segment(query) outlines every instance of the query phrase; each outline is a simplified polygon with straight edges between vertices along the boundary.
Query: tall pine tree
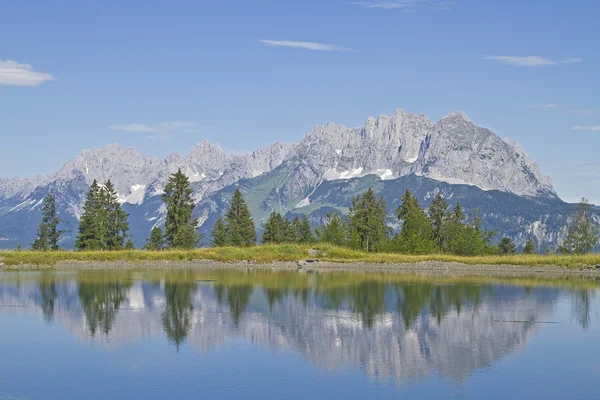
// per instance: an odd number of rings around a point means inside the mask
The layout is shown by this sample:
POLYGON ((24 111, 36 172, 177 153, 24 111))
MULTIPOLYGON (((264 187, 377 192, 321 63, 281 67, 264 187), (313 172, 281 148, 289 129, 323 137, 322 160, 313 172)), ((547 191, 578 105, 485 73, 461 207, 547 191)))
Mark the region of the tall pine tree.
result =
POLYGON ((75 246, 77 250, 103 250, 106 236, 106 230, 104 214, 104 207, 102 191, 96 180, 94 180, 87 195, 82 214, 79 223, 75 246))
POLYGON ((297 233, 297 239, 298 243, 305 244, 315 243, 315 237, 312 230, 308 216, 304 215, 301 219, 295 218, 293 224, 295 226, 297 233))
POLYGON ((118 196, 113 184, 109 179, 101 190, 104 212, 106 232, 104 244, 104 248, 108 250, 119 250, 123 248, 129 227, 128 219, 128 215, 121 207, 121 205, 118 201, 118 196))
POLYGON ((230 246, 245 247, 256 245, 256 231, 254 222, 252 218, 248 207, 239 189, 236 189, 232 198, 229 210, 226 215, 226 231, 228 243, 230 246))
POLYGON ((440 250, 443 246, 443 226, 446 222, 448 217, 447 212, 449 205, 441 195, 440 193, 437 193, 430 205, 428 211, 429 217, 433 230, 433 235, 437 246, 440 250))
POLYGON ((352 200, 352 204, 349 211, 348 219, 350 234, 358 248, 368 252, 376 251, 379 245, 387 239, 389 230, 385 222, 386 208, 386 204, 383 198, 378 200, 370 187, 362 196, 359 195, 352 200))
POLYGON ((285 232, 282 230, 285 228, 282 215, 280 213, 273 211, 270 215, 265 224, 262 239, 262 244, 278 244, 284 242, 285 238, 285 232))
POLYGON ((50 192, 44 199, 42 207, 42 214, 43 212, 42 220, 38 229, 38 233, 36 238, 32 244, 32 249, 42 251, 51 250, 55 251, 59 249, 59 242, 61 234, 65 232, 64 230, 59 230, 58 225, 63 221, 57 216, 55 196, 50 192))
POLYGON ((434 252, 435 247, 434 230, 422 207, 420 205, 417 199, 407 188, 402 198, 402 203, 396 211, 398 219, 402 224, 402 229, 396 240, 397 240, 400 251, 408 253, 417 253, 421 254, 434 252))
POLYGON ((167 207, 167 211, 165 225, 165 235, 168 248, 181 248, 190 249, 195 247, 201 238, 196 231, 197 219, 193 219, 193 210, 195 205, 192 196, 192 191, 188 177, 180 169, 170 176, 162 197, 167 207))

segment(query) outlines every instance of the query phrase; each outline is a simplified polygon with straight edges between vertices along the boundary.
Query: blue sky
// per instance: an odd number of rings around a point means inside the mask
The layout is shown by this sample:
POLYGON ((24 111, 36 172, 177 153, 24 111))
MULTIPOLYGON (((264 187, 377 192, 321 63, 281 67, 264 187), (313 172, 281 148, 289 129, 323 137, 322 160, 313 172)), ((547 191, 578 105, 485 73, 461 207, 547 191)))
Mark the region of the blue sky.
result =
POLYGON ((82 149, 118 143, 161 158, 174 151, 186 153, 192 145, 206 138, 236 152, 261 148, 277 140, 296 141, 318 124, 330 121, 358 127, 371 115, 392 114, 397 107, 435 119, 461 109, 477 124, 519 142, 553 180, 561 197, 570 201, 585 196, 600 204, 600 92, 599 1, 496 1, 378 0, 357 2, 332 0, 232 1, 85 1, 74 0, 38 1, 13 0, 0 3, 0 131, 0 177, 25 176, 53 172, 82 149))

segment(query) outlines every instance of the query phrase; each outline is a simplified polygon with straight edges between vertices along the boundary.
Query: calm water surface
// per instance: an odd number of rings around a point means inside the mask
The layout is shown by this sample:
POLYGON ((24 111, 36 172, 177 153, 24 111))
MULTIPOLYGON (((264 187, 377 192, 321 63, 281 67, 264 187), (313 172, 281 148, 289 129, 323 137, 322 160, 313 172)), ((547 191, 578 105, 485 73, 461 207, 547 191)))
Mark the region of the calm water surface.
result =
POLYGON ((508 280, 473 278, 430 278, 384 274, 337 273, 307 274, 255 271, 161 271, 127 272, 96 271, 92 272, 0 272, 0 399, 232 399, 236 398, 281 399, 600 399, 600 286, 596 280, 508 280))

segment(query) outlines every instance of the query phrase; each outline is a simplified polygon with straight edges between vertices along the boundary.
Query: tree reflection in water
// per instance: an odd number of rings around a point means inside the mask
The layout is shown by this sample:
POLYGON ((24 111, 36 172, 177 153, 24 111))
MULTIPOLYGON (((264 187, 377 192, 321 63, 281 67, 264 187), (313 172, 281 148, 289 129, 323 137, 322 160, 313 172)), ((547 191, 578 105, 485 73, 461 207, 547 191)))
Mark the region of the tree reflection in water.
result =
POLYGON ((192 323, 193 311, 192 298, 197 288, 195 283, 165 283, 164 287, 165 299, 165 308, 162 318, 163 328, 167 337, 178 349, 188 336, 192 323))
POLYGON ((83 278, 79 281, 78 290, 78 294, 88 327, 93 338, 99 329, 107 337, 111 330, 121 303, 127 299, 127 292, 131 286, 132 282, 128 280, 106 278, 94 279, 90 280, 83 278))

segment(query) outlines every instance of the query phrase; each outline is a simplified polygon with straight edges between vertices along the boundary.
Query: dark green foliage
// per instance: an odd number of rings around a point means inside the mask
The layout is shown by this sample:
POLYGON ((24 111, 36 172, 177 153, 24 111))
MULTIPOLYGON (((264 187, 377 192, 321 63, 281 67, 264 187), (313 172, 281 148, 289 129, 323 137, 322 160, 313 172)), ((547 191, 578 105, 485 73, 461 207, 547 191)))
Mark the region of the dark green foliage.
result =
POLYGON ((44 274, 41 279, 39 285, 39 291, 41 299, 41 307, 45 322, 49 325, 53 322, 56 301, 58 297, 58 293, 56 289, 55 277, 52 275, 47 276, 44 274))
POLYGON ((132 239, 130 237, 125 244, 125 249, 128 250, 135 250, 135 245, 132 239))
POLYGON ((165 296, 165 310, 162 318, 163 328, 167 337, 178 349, 187 337, 191 328, 193 313, 192 298, 196 290, 196 285, 192 283, 171 283, 167 282, 164 286, 165 296))
POLYGON ((233 320, 235 325, 238 326, 242 315, 246 310, 251 296, 253 291, 253 287, 249 285, 236 285, 228 287, 227 293, 227 302, 229 306, 231 314, 233 320))
POLYGON ((536 252, 535 245, 532 239, 530 238, 529 238, 526 243, 523 249, 523 254, 535 254, 536 252))
POLYGON ((379 245, 389 237, 388 233, 389 229, 386 224, 385 220, 386 210, 386 204, 382 197, 378 201, 372 189, 368 189, 363 195, 359 195, 353 199, 348 216, 348 223, 352 245, 367 252, 377 251, 379 245))
POLYGON ((119 308, 121 304, 127 298, 126 294, 131 285, 130 283, 123 283, 120 281, 109 281, 101 283, 91 283, 83 282, 79 283, 78 292, 79 297, 88 327, 93 337, 99 329, 105 335, 109 334, 111 330, 119 308))
POLYGON ((458 202, 447 222, 444 225, 442 231, 444 245, 443 250, 448 253, 459 255, 469 256, 489 254, 494 254, 497 250, 490 243, 496 232, 488 232, 482 229, 481 224, 482 222, 476 210, 473 219, 473 225, 465 224, 462 222, 465 218, 465 214, 458 202))
POLYGON ((14 251, 16 252, 20 252, 22 251, 22 247, 20 243, 18 244, 16 245, 18 246, 16 246, 14 251))
POLYGON ((247 205, 239 189, 236 189, 232 198, 230 207, 226 215, 226 224, 227 244, 232 246, 245 247, 256 245, 256 232, 255 225, 247 205))
POLYGON ((77 250, 103 250, 105 241, 106 233, 102 191, 96 180, 94 180, 87 195, 86 201, 84 205, 83 212, 79 223, 75 246, 77 250))
POLYGON ((436 243, 434 237, 434 230, 422 207, 420 205, 416 197, 407 189, 402 198, 402 203, 398 208, 396 212, 398 220, 402 223, 402 229, 400 233, 394 240, 398 250, 405 253, 424 254, 434 252, 436 248, 436 243))
POLYGON ((278 244, 283 242, 285 237, 285 232, 283 232, 284 225, 283 222, 284 219, 280 213, 273 211, 270 215, 265 225, 262 237, 262 244, 278 244))
POLYGON ((51 250, 55 251, 59 249, 59 245, 58 244, 61 234, 65 232, 64 230, 58 230, 58 226, 62 221, 57 216, 55 197, 52 193, 49 193, 43 201, 42 210, 43 215, 42 220, 39 226, 36 239, 34 241, 31 246, 33 250, 44 251, 51 250))
POLYGON ((283 218, 281 227, 282 237, 282 243, 297 243, 298 239, 298 234, 295 226, 287 218, 283 218))
POLYGON ((316 240, 312 230, 308 216, 304 215, 300 221, 297 217, 293 221, 297 234, 297 239, 298 243, 303 244, 307 244, 314 243, 316 240))
POLYGON ((441 195, 440 193, 437 193, 435 197, 431 203, 428 210, 429 217, 433 230, 433 236, 435 241, 438 248, 442 248, 444 236, 442 235, 443 231, 443 226, 447 221, 448 217, 447 212, 449 205, 441 195))
POLYGON ((159 251, 164 249, 166 245, 164 235, 160 227, 154 227, 151 232, 150 236, 147 240, 147 242, 143 249, 147 250, 154 251, 159 251))
POLYGON ((499 245, 499 249, 501 254, 506 255, 511 255, 516 253, 516 247, 511 238, 507 237, 503 237, 499 245))
POLYGON ((105 234, 104 249, 109 250, 118 250, 122 249, 129 229, 128 218, 128 214, 122 210, 120 203, 118 201, 117 193, 112 183, 109 179, 101 190, 102 201, 104 210, 103 214, 105 229, 105 234))
POLYGON ((213 227, 211 235, 211 247, 222 247, 227 245, 227 240, 226 227, 221 217, 219 217, 213 227))
POLYGON ((590 205, 584 197, 576 210, 572 215, 567 230, 567 237, 562 245, 558 246, 558 252, 565 254, 586 254, 591 252, 594 246, 598 243, 599 237, 599 229, 597 224, 593 221, 590 210, 590 205))
POLYGON ((84 210, 79 223, 76 245, 76 250, 118 250, 123 249, 129 226, 127 219, 129 215, 123 211, 117 197, 117 192, 109 179, 101 189, 96 180, 94 180, 88 193, 86 201, 84 205, 84 210))
POLYGON ((317 238, 320 243, 326 243, 338 246, 346 246, 349 234, 347 224, 338 213, 328 213, 326 217, 328 222, 323 226, 316 229, 317 238))
POLYGON ((189 179, 180 169, 170 176, 162 197, 167 207, 167 211, 165 225, 165 235, 168 248, 177 248, 190 249, 196 246, 201 237, 196 231, 198 220, 193 218, 193 212, 195 205, 192 196, 193 191, 190 187, 189 179))
POLYGON ((465 220, 466 216, 460 202, 458 202, 455 207, 449 218, 452 222, 461 223, 465 220))

